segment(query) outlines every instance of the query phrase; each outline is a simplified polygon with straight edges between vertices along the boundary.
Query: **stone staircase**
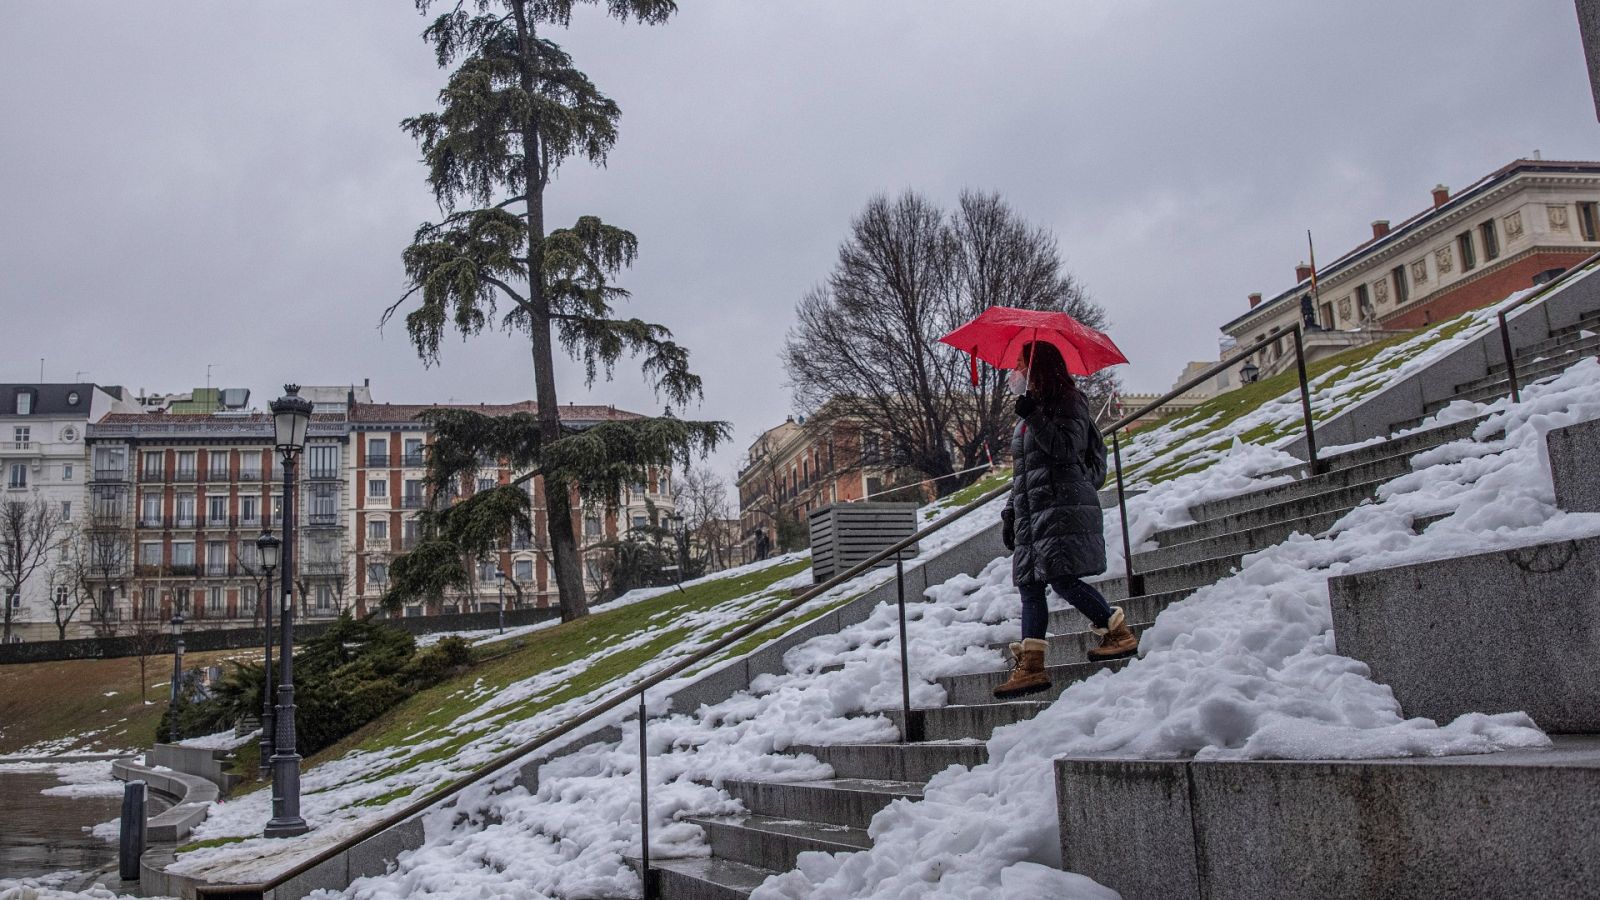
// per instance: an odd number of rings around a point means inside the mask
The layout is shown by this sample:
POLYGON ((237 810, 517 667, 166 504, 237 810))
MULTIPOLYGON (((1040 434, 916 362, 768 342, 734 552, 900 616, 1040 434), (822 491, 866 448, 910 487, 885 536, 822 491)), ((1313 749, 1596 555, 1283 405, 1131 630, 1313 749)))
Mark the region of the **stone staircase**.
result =
MULTIPOLYGON (((1514 352, 1519 386, 1523 387, 1545 378, 1556 375, 1582 359, 1600 354, 1600 309, 1581 313, 1577 323, 1552 331, 1549 338, 1522 347, 1514 352)), ((1455 385, 1453 394, 1424 403, 1424 416, 1394 424, 1393 431, 1414 427, 1439 410, 1457 400, 1480 402, 1490 401, 1509 394, 1510 388, 1504 360, 1488 364, 1488 375, 1455 385)))
MULTIPOLYGON (((974 766, 987 760, 986 741, 995 729, 1034 717, 1069 686, 1103 669, 1124 667, 1128 662, 1089 663, 1086 653, 1095 640, 1083 615, 1068 607, 1050 612, 1048 668, 1052 690, 1017 701, 996 702, 991 690, 1008 676, 1002 670, 941 678, 948 706, 913 710, 909 724, 898 711, 890 714, 907 742, 791 747, 791 753, 810 753, 833 768, 833 779, 796 783, 729 781, 723 787, 744 804, 746 815, 691 819, 704 830, 712 854, 709 858, 653 861, 661 898, 744 898, 769 875, 794 868, 799 853, 811 851, 839 852, 869 848, 868 825, 875 814, 896 799, 920 797, 924 783, 950 765, 974 766)), ((1191 508, 1194 523, 1155 534, 1159 548, 1134 554, 1134 569, 1144 582, 1145 593, 1130 598, 1127 577, 1117 575, 1096 583, 1109 600, 1123 608, 1131 625, 1142 631, 1165 607, 1231 574, 1245 554, 1280 542, 1293 533, 1321 534, 1351 509, 1371 498, 1382 483, 1409 471, 1411 455, 1470 434, 1477 420, 1454 423, 1326 458, 1324 472, 1311 476, 1302 465, 1286 471, 1295 481, 1191 508)))

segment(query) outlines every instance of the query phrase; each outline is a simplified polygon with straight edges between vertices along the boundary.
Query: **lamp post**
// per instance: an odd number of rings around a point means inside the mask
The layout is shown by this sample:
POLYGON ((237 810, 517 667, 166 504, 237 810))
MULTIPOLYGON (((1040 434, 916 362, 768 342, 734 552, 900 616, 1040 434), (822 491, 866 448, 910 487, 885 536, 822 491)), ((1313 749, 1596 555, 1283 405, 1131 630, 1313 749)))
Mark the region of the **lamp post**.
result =
POLYGON ((179 705, 182 676, 182 658, 185 649, 181 630, 184 620, 174 593, 174 614, 170 622, 173 628, 174 664, 170 695, 169 742, 176 743, 180 740, 179 715, 179 705))
POLYGON ((499 598, 498 616, 499 620, 499 634, 503 635, 505 628, 504 622, 505 618, 504 614, 505 610, 505 594, 504 585, 505 575, 504 570, 497 566, 495 570, 495 577, 497 585, 499 598))
POLYGON ((1247 360, 1240 370, 1240 374, 1242 382, 1247 384, 1256 382, 1259 378, 1260 370, 1258 366, 1251 360, 1247 360))
POLYGON ((280 671, 275 748, 272 760, 273 794, 272 801, 273 815, 264 829, 265 837, 290 837, 305 833, 309 828, 300 814, 300 757, 296 751, 294 686, 293 681, 293 584, 295 536, 296 461, 304 446, 312 408, 311 402, 298 396, 299 386, 285 384, 285 395, 269 405, 275 424, 275 445, 283 461, 283 537, 280 556, 283 569, 280 647, 280 671))
POLYGON ((261 533, 256 542, 259 554, 260 565, 265 575, 265 592, 257 601, 262 607, 264 618, 264 662, 262 696, 261 735, 259 745, 259 761, 260 779, 267 780, 271 775, 271 760, 274 750, 275 722, 273 668, 272 656, 273 642, 273 575, 279 561, 280 540, 269 532, 261 533))
POLYGON ((686 574, 688 558, 687 535, 684 516, 680 513, 674 513, 669 519, 671 532, 674 536, 678 559, 678 581, 680 585, 686 574))

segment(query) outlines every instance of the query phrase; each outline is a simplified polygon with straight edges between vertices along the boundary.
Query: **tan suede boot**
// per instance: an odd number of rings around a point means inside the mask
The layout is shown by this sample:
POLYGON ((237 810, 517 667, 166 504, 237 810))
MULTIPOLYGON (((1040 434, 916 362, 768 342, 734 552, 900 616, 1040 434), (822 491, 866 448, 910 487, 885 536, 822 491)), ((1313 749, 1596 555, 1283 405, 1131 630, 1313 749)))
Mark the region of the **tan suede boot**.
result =
POLYGON ((1048 690, 1051 684, 1045 671, 1044 662, 1048 644, 1043 639, 1029 638, 1022 641, 1020 646, 1013 643, 1014 667, 1008 680, 994 689, 993 694, 998 699, 1009 699, 1048 690))
POLYGON ((1093 633, 1102 636, 1099 646, 1088 650, 1087 655, 1091 661, 1107 661, 1136 655, 1138 648, 1138 638, 1127 625, 1123 611, 1119 608, 1113 608, 1113 614, 1105 629, 1092 628, 1093 633))

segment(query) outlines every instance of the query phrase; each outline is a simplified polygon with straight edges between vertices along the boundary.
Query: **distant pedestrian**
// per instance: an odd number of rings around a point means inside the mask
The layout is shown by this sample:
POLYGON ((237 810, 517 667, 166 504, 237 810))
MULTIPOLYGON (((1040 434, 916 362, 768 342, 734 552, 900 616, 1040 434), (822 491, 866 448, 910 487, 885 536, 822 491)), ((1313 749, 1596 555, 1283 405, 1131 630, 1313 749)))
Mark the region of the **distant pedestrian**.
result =
POLYGON ((765 560, 768 556, 770 552, 770 542, 765 529, 756 529, 754 536, 754 547, 757 560, 765 560))
POLYGON ((1127 625, 1122 609, 1111 607, 1098 590, 1079 579, 1105 571, 1106 553, 1098 491, 1106 479, 1106 450, 1087 404, 1056 347, 1046 342, 1028 343, 1010 381, 1017 417, 1012 444, 1014 475, 1009 503, 1003 513, 1003 540, 1013 552, 1013 580, 1020 592, 1022 603, 1022 641, 1011 645, 1013 669, 1008 680, 993 691, 997 698, 1007 699, 1047 690, 1051 685, 1045 670, 1048 585, 1088 618, 1101 642, 1087 652, 1090 660, 1101 661, 1135 655, 1139 641, 1127 625))

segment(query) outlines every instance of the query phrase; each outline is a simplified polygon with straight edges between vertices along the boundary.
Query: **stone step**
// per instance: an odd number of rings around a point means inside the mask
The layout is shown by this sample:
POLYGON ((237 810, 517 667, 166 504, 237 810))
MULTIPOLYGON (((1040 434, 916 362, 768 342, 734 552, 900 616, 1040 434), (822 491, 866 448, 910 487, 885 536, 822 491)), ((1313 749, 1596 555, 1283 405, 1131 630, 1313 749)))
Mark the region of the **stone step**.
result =
POLYGON ((700 857, 679 859, 652 859, 652 866, 657 882, 659 900, 744 900, 768 878, 777 873, 772 870, 716 857, 700 857))
MULTIPOLYGON (((1167 606, 1193 594, 1199 587, 1190 587, 1154 593, 1149 593, 1136 597, 1115 599, 1111 601, 1113 605, 1122 608, 1127 619, 1139 623, 1152 622, 1167 606)), ((1086 631, 1091 627, 1090 621, 1073 607, 1050 610, 1047 622, 1047 632, 1051 634, 1063 634, 1086 631)))
MULTIPOLYGON (((1518 383, 1529 383, 1551 373, 1561 371, 1580 360, 1594 356, 1600 349, 1600 335, 1577 342, 1562 351, 1518 360, 1518 383)), ((1496 388, 1507 383, 1506 374, 1502 365, 1501 369, 1483 377, 1456 386, 1455 393, 1456 397, 1467 397, 1487 388, 1496 388)))
MULTIPOLYGON (((1006 702, 991 702, 984 704, 922 708, 912 709, 913 720, 920 723, 920 741, 978 740, 988 740, 995 729, 1030 719, 1050 705, 1047 701, 1025 700, 1006 702)), ((896 725, 902 735, 908 734, 902 724, 903 715, 900 710, 885 713, 896 725)))
MULTIPOLYGON (((1563 328, 1555 332, 1548 338, 1517 349, 1514 353, 1519 369, 1529 361, 1539 356, 1547 356, 1553 353, 1561 353, 1573 345, 1592 338, 1600 331, 1600 323, 1591 320, 1563 328)), ((1488 367, 1488 373, 1504 372, 1503 352, 1497 347, 1495 357, 1501 361, 1491 363, 1488 367)))
MULTIPOLYGON (((1543 360, 1525 369, 1519 366, 1518 375, 1519 386, 1524 387, 1554 377, 1582 360, 1596 355, 1600 349, 1591 349, 1586 352, 1567 355, 1561 357, 1543 360)), ((1484 385, 1462 390, 1450 397, 1430 402, 1424 406, 1425 414, 1431 414, 1455 401, 1488 402, 1509 394, 1509 382, 1502 373, 1491 382, 1484 385)))
POLYGON ((790 819, 781 819, 757 815, 736 815, 721 817, 693 817, 686 819, 703 829, 713 857, 778 872, 792 870, 800 853, 813 851, 830 853, 851 852, 870 848, 872 842, 864 830, 790 819))
MULTIPOLYGON (((1339 471, 1383 458, 1404 454, 1413 455, 1427 449, 1467 437, 1486 416, 1447 423, 1400 437, 1381 441, 1330 455, 1323 453, 1320 460, 1326 473, 1339 471)), ((1301 479, 1309 474, 1306 463, 1268 473, 1272 475, 1288 475, 1301 479)), ((1418 419, 1415 424, 1421 424, 1422 419, 1418 419)))
MULTIPOLYGON (((1148 571, 1136 574, 1143 580, 1145 593, 1164 593, 1181 590, 1193 591, 1222 579, 1236 570, 1243 556, 1235 554, 1148 571)), ((1130 595, 1127 577, 1119 575, 1092 583, 1112 605, 1119 605, 1130 595)))
POLYGON ((1373 496, 1382 484, 1404 472, 1398 471, 1385 477, 1325 489, 1319 492, 1289 497, 1271 505, 1258 506, 1215 518, 1157 532, 1153 537, 1161 548, 1295 520, 1326 512, 1347 511, 1373 496))
POLYGON ((1141 571, 1191 562, 1226 554, 1246 554, 1282 542, 1294 533, 1316 536, 1322 535, 1361 501, 1349 505, 1240 530, 1204 536, 1193 540, 1162 544, 1158 549, 1134 553, 1135 571, 1141 571))
POLYGON ((836 778, 885 779, 904 782, 926 782, 934 775, 952 765, 975 766, 987 761, 987 749, 985 743, 974 741, 949 741, 916 743, 870 743, 823 745, 793 745, 786 752, 797 754, 809 754, 833 767, 836 778))
POLYGON ((921 799, 922 783, 874 779, 836 778, 809 782, 772 782, 733 780, 723 782, 722 788, 743 804, 749 813, 776 819, 793 820, 866 829, 875 815, 896 799, 921 799))
MULTIPOLYGON (((1410 458, 1419 451, 1411 450, 1369 460, 1358 465, 1327 473, 1195 505, 1188 510, 1196 525, 1219 522, 1226 527, 1230 518, 1241 514, 1274 507, 1288 510, 1293 514, 1280 516, 1275 521, 1322 510, 1318 507, 1299 511, 1286 504, 1317 497, 1342 488, 1383 482, 1411 471, 1410 458)), ((1193 538, 1172 536, 1169 532, 1158 532, 1152 537, 1163 545, 1193 538)), ((1212 529, 1208 534, 1222 533, 1212 529)))
POLYGON ((1353 574, 1328 579, 1336 651, 1369 665, 1373 679, 1390 687, 1406 715, 1448 721, 1465 712, 1526 711, 1544 730, 1554 732, 1600 732, 1600 537, 1534 545, 1353 574))
POLYGON ((1057 759, 1055 770, 1063 869, 1087 875, 1131 900, 1233 900, 1377 897, 1413 900, 1596 897, 1600 874, 1600 735, 1557 736, 1551 749, 1460 756, 1348 761, 1057 759))
MULTIPOLYGON (((1101 637, 1089 631, 1078 631, 1066 633, 1048 635, 1046 639, 1048 647, 1046 659, 1046 665, 1065 665, 1089 662, 1088 650, 1099 645, 1101 637)), ((1142 634, 1152 623, 1130 623, 1130 628, 1137 634, 1142 634)), ((990 645, 990 649, 1009 653, 1009 642, 998 642, 990 645)))
MULTIPOLYGON (((942 677, 937 681, 946 689, 948 702, 953 705, 974 705, 995 701, 993 689, 1007 680, 1011 672, 1003 670, 963 675, 942 677)), ((1045 668, 1052 683, 1048 690, 1018 698, 1025 700, 1055 700, 1071 685, 1106 670, 1114 671, 1127 665, 1130 659, 1123 659, 1108 662, 1050 665, 1045 668)))

